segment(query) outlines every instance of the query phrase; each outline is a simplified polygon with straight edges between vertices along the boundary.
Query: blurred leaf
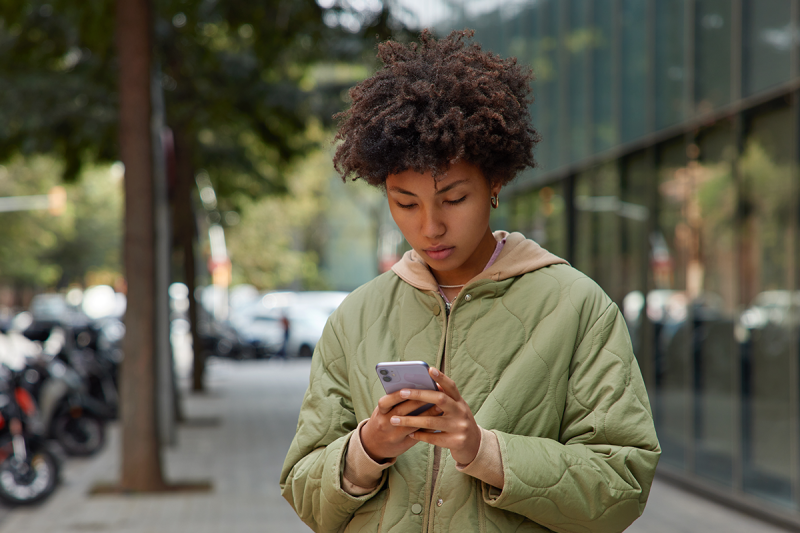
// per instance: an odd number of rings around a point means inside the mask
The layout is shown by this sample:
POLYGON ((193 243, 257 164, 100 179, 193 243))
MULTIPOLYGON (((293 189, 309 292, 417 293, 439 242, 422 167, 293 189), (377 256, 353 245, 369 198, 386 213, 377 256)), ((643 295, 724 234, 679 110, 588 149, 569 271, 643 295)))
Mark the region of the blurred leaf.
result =
MULTIPOLYGON (((84 167, 78 183, 67 186, 67 207, 63 215, 53 216, 47 210, 0 213, 0 239, 4 244, 0 249, 0 283, 43 288, 67 286, 72 283, 83 283, 88 273, 101 270, 119 273, 121 269, 122 195, 121 181, 112 174, 109 164, 84 167)), ((0 166, 0 196, 21 196, 46 194, 57 183, 63 166, 52 157, 36 156, 25 158, 16 155, 6 166, 0 166)))

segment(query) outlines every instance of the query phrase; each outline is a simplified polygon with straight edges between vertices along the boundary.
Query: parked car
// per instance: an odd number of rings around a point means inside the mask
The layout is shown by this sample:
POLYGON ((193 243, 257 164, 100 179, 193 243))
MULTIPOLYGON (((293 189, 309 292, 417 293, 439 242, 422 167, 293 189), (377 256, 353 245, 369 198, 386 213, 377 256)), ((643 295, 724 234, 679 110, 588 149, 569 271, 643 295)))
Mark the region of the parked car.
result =
POLYGON ((268 292, 260 298, 231 312, 229 322, 243 340, 253 346, 260 357, 268 357, 280 353, 284 343, 284 327, 282 323, 283 316, 287 318, 289 323, 289 336, 285 352, 287 356, 310 357, 321 335, 328 318, 349 293, 338 291, 324 291, 290 292, 268 292))

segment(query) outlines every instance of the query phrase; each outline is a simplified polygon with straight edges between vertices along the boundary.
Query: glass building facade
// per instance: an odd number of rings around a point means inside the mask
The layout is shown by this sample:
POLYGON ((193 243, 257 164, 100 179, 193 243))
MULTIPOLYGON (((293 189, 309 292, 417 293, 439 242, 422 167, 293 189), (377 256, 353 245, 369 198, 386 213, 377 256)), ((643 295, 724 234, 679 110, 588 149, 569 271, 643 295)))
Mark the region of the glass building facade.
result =
POLYGON ((443 36, 453 29, 472 28, 484 48, 530 65, 534 71, 532 118, 542 138, 535 153, 538 165, 503 191, 494 226, 524 232, 596 280, 623 310, 648 388, 662 448, 661 474, 738 505, 800 526, 800 191, 798 169, 800 154, 800 1, 789 0, 395 0, 396 16, 414 27, 430 27, 443 36))

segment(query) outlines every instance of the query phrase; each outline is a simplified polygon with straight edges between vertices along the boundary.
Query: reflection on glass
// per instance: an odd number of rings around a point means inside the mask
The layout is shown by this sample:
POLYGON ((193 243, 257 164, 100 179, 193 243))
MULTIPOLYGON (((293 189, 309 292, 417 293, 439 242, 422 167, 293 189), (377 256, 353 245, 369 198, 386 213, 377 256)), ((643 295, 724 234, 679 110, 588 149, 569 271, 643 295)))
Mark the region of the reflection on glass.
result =
POLYGON ((791 22, 791 0, 760 0, 756 1, 745 2, 744 23, 744 48, 743 52, 744 90, 746 96, 778 84, 789 79, 790 73, 790 53, 793 45, 795 31, 791 22))
POLYGON ((705 113, 730 101, 731 72, 730 68, 731 56, 731 4, 729 0, 697 0, 695 18, 696 46, 695 70, 696 82, 696 112, 705 113))
MULTIPOLYGON (((655 214, 652 203, 656 178, 652 164, 653 160, 646 152, 639 152, 626 158, 619 169, 619 193, 620 203, 618 223, 620 227, 619 254, 615 265, 618 288, 614 289, 613 297, 615 301, 625 303, 624 298, 632 292, 645 292, 648 288, 648 266, 649 262, 648 227, 653 223, 652 219, 655 214)), ((637 360, 647 384, 652 386, 655 373, 652 356, 645 351, 636 351, 637 360)), ((649 327, 632 333, 634 341, 638 347, 649 338, 651 331, 649 327)), ((653 389, 650 393, 652 398, 653 389)))
POLYGON ((621 221, 627 213, 620 198, 619 179, 613 165, 607 165, 598 169, 582 174, 576 179, 575 194, 576 223, 575 266, 596 281, 615 301, 620 301, 623 295, 620 291, 620 269, 618 263, 620 251, 621 221))
POLYGON ((512 201, 511 218, 509 227, 511 231, 518 231, 530 238, 557 255, 564 256, 565 252, 565 235, 566 230, 565 205, 561 185, 547 186, 524 194, 516 195, 512 201))
POLYGON ((797 209, 797 190, 791 167, 786 161, 791 157, 791 149, 784 139, 792 137, 792 118, 788 108, 760 115, 752 120, 751 133, 741 160, 742 190, 744 220, 742 226, 742 297, 747 306, 740 320, 740 335, 743 345, 742 365, 744 490, 786 504, 791 502, 791 438, 789 421, 791 416, 791 382, 798 377, 790 375, 791 357, 797 357, 796 332, 798 324, 790 310, 797 293, 791 292, 792 282, 791 255, 797 235, 791 221, 791 213, 797 209))
POLYGON ((683 111, 685 70, 684 59, 685 27, 684 23, 686 4, 685 0, 663 0, 655 3, 656 56, 655 61, 655 87, 656 127, 661 128, 675 124, 684 119, 683 111))
MULTIPOLYGON (((691 228, 697 228, 700 241, 698 255, 700 267, 699 294, 693 297, 691 310, 694 342, 694 407, 695 471, 700 475, 727 485, 733 484, 733 472, 735 412, 735 377, 739 351, 734 334, 734 314, 736 306, 734 260, 736 256, 735 226, 736 208, 736 191, 729 160, 715 161, 709 157, 711 150, 706 151, 706 139, 701 139, 699 155, 702 161, 696 166, 691 161, 686 170, 694 174, 695 200, 688 204, 687 221, 691 228)), ((727 128, 721 127, 717 134, 732 142, 733 137, 727 128)), ((692 280, 687 276, 687 290, 692 290, 692 280)), ((717 140, 708 134, 708 144, 713 145, 717 140)))
POLYGON ((418 29, 425 28, 445 29, 445 33, 451 29, 450 25, 453 20, 462 17, 463 7, 455 3, 444 0, 394 0, 392 8, 392 16, 396 18, 410 28, 418 29))
POLYGON ((647 313, 654 326, 657 420, 667 462, 686 467, 688 444, 692 444, 694 471, 699 475, 730 486, 733 482, 735 381, 738 349, 734 337, 735 281, 732 265, 736 254, 735 225, 737 198, 729 160, 715 161, 702 156, 705 144, 702 139, 699 146, 691 144, 680 154, 681 143, 664 147, 659 183, 659 218, 656 231, 651 237, 651 272, 657 289, 647 296, 647 313))

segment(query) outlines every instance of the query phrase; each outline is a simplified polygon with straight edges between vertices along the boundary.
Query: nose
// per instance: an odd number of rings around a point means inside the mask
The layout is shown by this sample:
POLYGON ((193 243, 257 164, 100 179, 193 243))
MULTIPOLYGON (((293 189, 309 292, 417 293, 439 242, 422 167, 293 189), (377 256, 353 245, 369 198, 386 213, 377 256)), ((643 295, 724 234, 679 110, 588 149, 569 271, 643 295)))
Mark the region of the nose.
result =
POLYGON ((441 237, 446 231, 446 225, 438 209, 434 208, 425 209, 423 213, 422 232, 425 237, 431 239, 441 237))

